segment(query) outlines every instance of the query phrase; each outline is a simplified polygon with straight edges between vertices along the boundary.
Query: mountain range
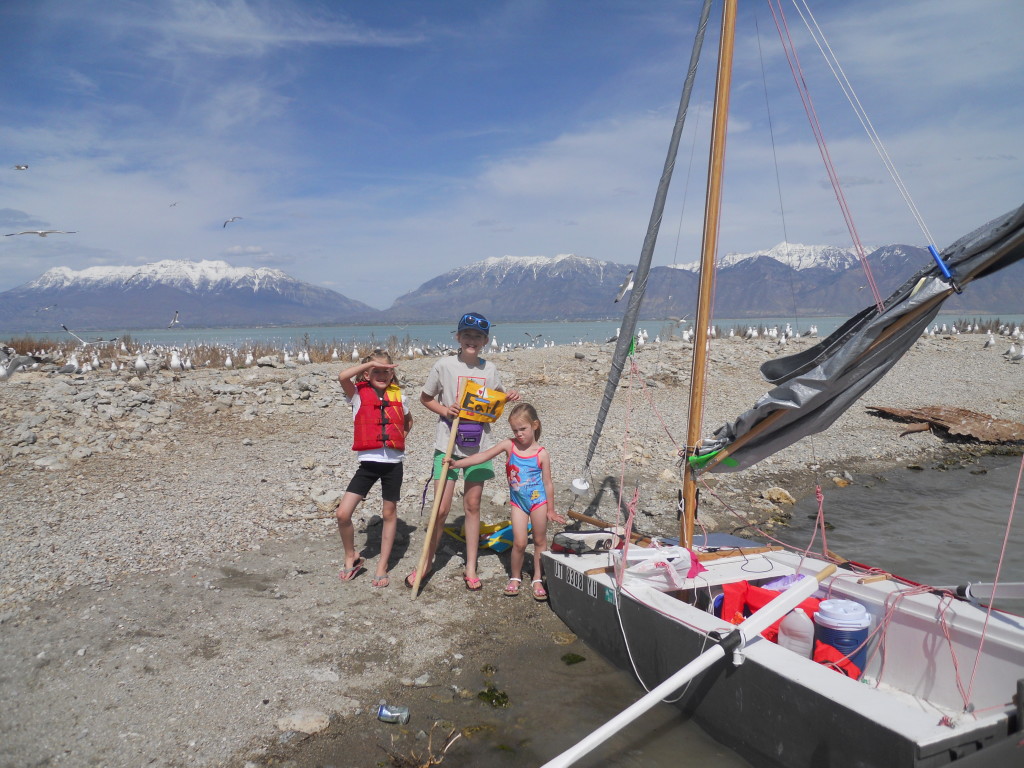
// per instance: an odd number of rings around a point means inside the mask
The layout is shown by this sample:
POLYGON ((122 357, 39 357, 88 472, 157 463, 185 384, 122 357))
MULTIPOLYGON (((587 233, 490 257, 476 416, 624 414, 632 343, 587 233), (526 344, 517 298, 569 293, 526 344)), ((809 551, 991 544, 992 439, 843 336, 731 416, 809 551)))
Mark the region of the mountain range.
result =
MULTIPOLYGON (((81 330, 157 328, 169 323, 177 312, 188 327, 244 327, 278 325, 339 325, 384 322, 436 322, 464 309, 478 311, 495 321, 595 320, 621 317, 626 303, 613 300, 632 267, 570 254, 551 257, 493 257, 448 271, 398 298, 389 309, 379 310, 334 291, 297 280, 276 269, 234 267, 222 261, 162 261, 140 266, 94 267, 78 271, 58 266, 25 285, 0 293, 0 328, 10 332, 50 331, 62 324, 81 330)), ((856 255, 849 249, 783 243, 769 250, 720 258, 715 291, 715 316, 731 318, 842 316, 852 314, 873 302, 856 255)), ((653 267, 641 316, 647 319, 692 316, 697 290, 697 264, 653 267)), ((1018 264, 989 279, 977 281, 945 304, 945 311, 962 314, 1019 313, 1024 292, 1024 264, 1018 264)), ((891 245, 875 249, 867 257, 881 296, 886 296, 917 271, 931 262, 927 249, 913 246, 891 245)))

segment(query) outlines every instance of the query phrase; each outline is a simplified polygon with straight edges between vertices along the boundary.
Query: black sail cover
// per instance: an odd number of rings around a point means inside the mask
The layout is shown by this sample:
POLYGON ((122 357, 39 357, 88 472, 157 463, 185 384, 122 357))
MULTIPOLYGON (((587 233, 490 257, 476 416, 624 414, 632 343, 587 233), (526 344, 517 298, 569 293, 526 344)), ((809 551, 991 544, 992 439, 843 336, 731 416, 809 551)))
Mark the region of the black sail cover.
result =
MULTIPOLYGON (((884 301, 881 312, 876 305, 863 310, 814 347, 797 354, 768 361, 761 366, 762 376, 776 386, 733 422, 724 425, 702 443, 689 463, 698 471, 726 472, 743 470, 803 438, 824 430, 886 374, 924 332, 953 290, 936 265, 918 272, 884 301)), ((961 287, 1010 265, 1024 257, 1024 205, 969 233, 944 250, 941 256, 961 287)))

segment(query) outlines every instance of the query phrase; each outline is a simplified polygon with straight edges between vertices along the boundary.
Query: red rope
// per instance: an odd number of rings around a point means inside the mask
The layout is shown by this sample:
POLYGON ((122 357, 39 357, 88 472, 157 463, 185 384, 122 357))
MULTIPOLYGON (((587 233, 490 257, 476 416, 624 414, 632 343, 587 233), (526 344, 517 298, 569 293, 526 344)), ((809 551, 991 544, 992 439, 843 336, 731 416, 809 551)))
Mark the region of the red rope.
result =
POLYGON ((879 311, 883 310, 882 298, 868 263, 867 258, 839 180, 838 174, 832 161, 798 56, 780 2, 777 11, 773 1, 769 0, 769 6, 781 40, 793 77, 835 194, 876 305, 879 311))
POLYGON ((975 682, 989 623, 993 609, 994 599, 997 593, 1001 570, 1003 565, 1012 527, 1013 520, 1015 513, 1016 501, 1019 495, 1024 474, 1024 456, 1023 454, 1016 484, 1000 553, 993 582, 993 599, 989 600, 978 649, 972 669, 970 681, 968 686, 966 702, 969 702, 975 682))

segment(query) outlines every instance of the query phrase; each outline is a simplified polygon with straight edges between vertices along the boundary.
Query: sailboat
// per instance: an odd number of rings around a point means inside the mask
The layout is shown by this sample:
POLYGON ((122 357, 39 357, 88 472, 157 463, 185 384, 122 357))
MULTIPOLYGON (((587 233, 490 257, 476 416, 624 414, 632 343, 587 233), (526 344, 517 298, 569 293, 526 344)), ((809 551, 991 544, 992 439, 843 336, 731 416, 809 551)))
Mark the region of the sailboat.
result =
MULTIPOLYGON (((806 436, 825 429, 893 365, 934 318, 945 297, 1024 257, 1024 206, 986 224, 934 256, 937 263, 910 277, 894 294, 857 314, 816 346, 761 369, 774 388, 749 411, 703 440, 700 405, 708 341, 708 314, 717 237, 736 0, 725 0, 720 45, 693 366, 680 544, 659 550, 632 543, 627 523, 621 549, 586 553, 547 551, 544 556, 551 606, 564 623, 589 646, 637 677, 651 692, 635 706, 547 765, 552 768, 569 765, 663 697, 754 765, 787 768, 920 768, 1024 765, 1024 619, 964 599, 948 589, 930 588, 827 554, 813 556, 723 534, 694 535, 697 478, 701 473, 739 471, 806 436), (766 628, 786 617, 796 605, 815 620, 811 646, 772 641, 766 628)), ((710 7, 706 0, 663 173, 587 459, 573 489, 582 494, 588 488, 588 465, 629 352, 710 7)))

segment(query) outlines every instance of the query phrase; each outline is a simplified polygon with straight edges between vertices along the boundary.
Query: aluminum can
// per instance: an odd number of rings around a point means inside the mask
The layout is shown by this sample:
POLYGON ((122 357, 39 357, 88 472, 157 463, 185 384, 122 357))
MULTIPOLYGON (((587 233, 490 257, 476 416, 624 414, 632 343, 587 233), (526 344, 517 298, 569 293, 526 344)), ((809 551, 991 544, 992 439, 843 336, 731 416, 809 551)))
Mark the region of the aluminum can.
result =
POLYGON ((394 705, 388 705, 382 702, 378 707, 377 718, 381 721, 391 723, 405 724, 409 722, 410 716, 409 707, 394 705))

